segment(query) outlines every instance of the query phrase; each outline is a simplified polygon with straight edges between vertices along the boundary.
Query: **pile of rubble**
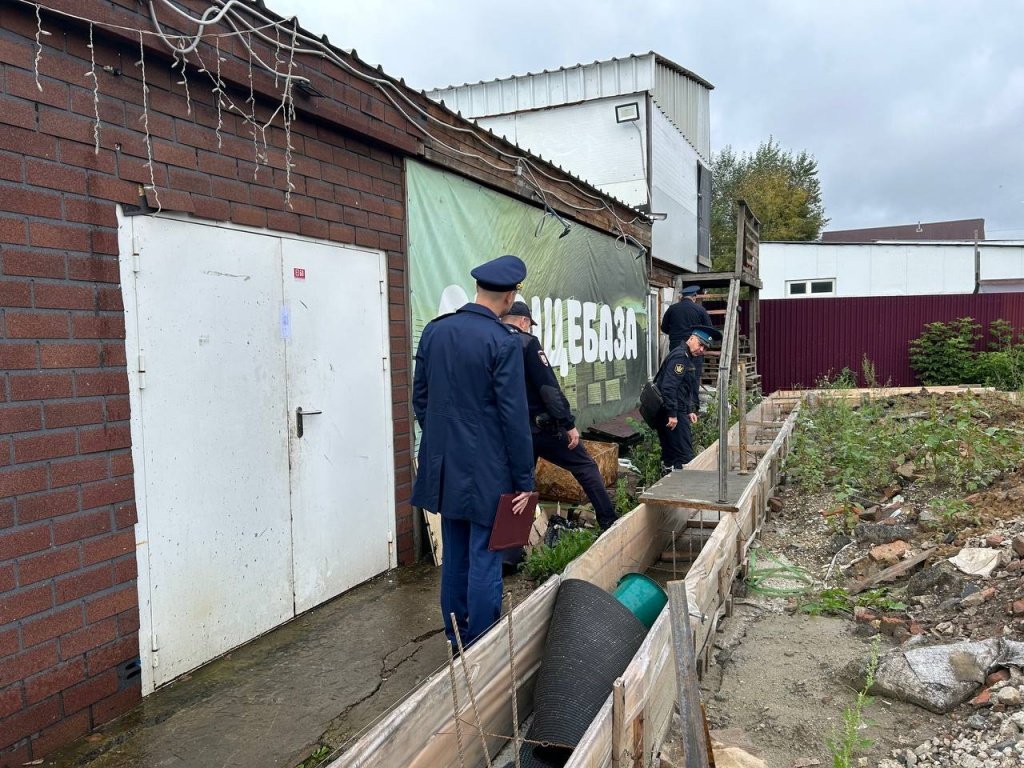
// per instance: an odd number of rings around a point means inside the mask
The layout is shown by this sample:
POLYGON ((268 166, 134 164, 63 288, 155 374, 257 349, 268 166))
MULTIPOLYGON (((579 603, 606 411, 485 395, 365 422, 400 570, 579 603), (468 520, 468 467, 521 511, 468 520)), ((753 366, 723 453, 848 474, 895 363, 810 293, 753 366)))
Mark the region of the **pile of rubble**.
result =
MULTIPOLYGON (((973 768, 1017 768, 1024 765, 1024 644, 1012 638, 1024 638, 1024 478, 1018 473, 1003 480, 998 487, 964 498, 960 517, 940 516, 923 489, 916 489, 910 476, 908 485, 875 504, 846 502, 816 511, 807 507, 808 500, 786 491, 781 498, 785 507, 773 522, 780 550, 829 586, 839 581, 854 604, 860 595, 884 595, 884 599, 867 599, 852 609, 857 632, 866 636, 882 633, 897 647, 879 659, 872 693, 910 702, 948 717, 945 733, 918 745, 901 747, 877 764, 877 768, 927 768, 942 766, 973 768), (794 536, 802 522, 806 528, 794 536)), ((864 682, 864 663, 849 671, 850 680, 864 682)))

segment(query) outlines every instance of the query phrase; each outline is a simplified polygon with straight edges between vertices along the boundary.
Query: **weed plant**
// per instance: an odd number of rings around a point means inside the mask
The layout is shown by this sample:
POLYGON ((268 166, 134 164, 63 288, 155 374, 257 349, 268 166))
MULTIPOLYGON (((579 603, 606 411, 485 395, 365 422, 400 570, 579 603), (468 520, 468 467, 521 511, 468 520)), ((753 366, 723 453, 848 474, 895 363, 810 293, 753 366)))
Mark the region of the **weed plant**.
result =
POLYGON ((630 493, 628 483, 623 477, 617 479, 614 505, 616 516, 620 517, 631 511, 637 504, 637 498, 634 494, 630 493))
POLYGON ((642 486, 649 487, 662 478, 661 451, 657 433, 644 422, 630 421, 630 423, 640 436, 640 440, 629 448, 628 456, 640 473, 640 482, 642 486))
POLYGON ((904 611, 908 607, 905 603, 895 598, 890 597, 886 588, 879 588, 865 591, 857 595, 851 595, 844 588, 837 587, 825 589, 809 597, 800 603, 799 610, 810 615, 852 615, 855 607, 866 607, 884 611, 904 611))
POLYGON ((967 525, 977 526, 980 522, 978 516, 969 503, 962 499, 942 497, 933 499, 929 503, 929 507, 939 518, 938 527, 944 532, 956 532, 961 530, 967 525))
POLYGON ((297 765, 296 768, 316 768, 326 762, 332 751, 330 747, 326 745, 319 745, 310 755, 297 765))
POLYGON ((874 700, 867 694, 873 685, 879 661, 880 639, 876 636, 872 644, 869 660, 867 665, 865 685, 858 691, 854 703, 844 711, 840 729, 834 730, 832 736, 826 742, 833 760, 832 764, 833 768, 849 768, 853 765, 856 754, 870 746, 872 741, 859 733, 864 724, 863 712, 874 700))
POLYGON ((563 531, 553 546, 542 544, 535 546, 519 568, 531 578, 539 582, 554 574, 562 572, 569 563, 588 549, 596 540, 598 535, 595 530, 582 528, 563 531))

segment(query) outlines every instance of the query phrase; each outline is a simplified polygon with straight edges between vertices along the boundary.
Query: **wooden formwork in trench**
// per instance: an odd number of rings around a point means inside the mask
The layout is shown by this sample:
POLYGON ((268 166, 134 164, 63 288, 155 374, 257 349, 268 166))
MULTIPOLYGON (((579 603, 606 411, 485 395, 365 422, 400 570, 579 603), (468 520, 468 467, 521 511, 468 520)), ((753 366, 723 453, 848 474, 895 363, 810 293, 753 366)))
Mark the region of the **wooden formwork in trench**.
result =
MULTIPOLYGON (((730 475, 731 499, 725 502, 681 496, 678 502, 664 496, 639 504, 559 576, 552 577, 503 618, 454 664, 438 671, 375 724, 353 746, 329 765, 333 768, 408 766, 412 768, 485 765, 484 747, 491 758, 514 737, 512 696, 514 691, 519 722, 531 714, 533 689, 559 584, 563 578, 583 578, 610 592, 625 573, 646 570, 688 524, 714 528, 683 580, 688 598, 694 649, 701 666, 707 666, 718 624, 731 610, 731 589, 765 517, 767 502, 777 484, 801 401, 809 391, 774 393, 747 414, 747 445, 756 464, 746 474, 730 475), (708 512, 717 513, 717 519, 707 523, 708 512), (456 711, 462 728, 456 734, 456 711)), ((649 766, 670 724, 677 691, 670 610, 664 609, 624 674, 614 696, 610 695, 572 755, 567 767, 649 766)), ((698 456, 680 473, 685 487, 688 472, 694 479, 717 468, 717 442, 698 456)), ((920 388, 871 390, 871 396, 918 392, 920 388)), ((739 425, 730 430, 729 445, 737 445, 739 425)), ((829 394, 862 397, 862 389, 829 394)), ((959 388, 934 388, 938 391, 963 391, 959 388)))

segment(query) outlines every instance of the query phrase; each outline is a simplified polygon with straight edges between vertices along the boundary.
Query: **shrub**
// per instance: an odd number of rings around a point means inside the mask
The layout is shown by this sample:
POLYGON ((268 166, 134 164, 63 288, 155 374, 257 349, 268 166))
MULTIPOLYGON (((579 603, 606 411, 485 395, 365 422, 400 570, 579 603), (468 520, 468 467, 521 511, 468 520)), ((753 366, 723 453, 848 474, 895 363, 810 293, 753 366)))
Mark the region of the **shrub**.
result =
POLYGON ((970 316, 946 323, 938 322, 926 324, 923 334, 910 342, 909 349, 910 365, 918 379, 925 385, 952 385, 970 382, 975 373, 975 343, 981 337, 978 333, 979 326, 970 316))

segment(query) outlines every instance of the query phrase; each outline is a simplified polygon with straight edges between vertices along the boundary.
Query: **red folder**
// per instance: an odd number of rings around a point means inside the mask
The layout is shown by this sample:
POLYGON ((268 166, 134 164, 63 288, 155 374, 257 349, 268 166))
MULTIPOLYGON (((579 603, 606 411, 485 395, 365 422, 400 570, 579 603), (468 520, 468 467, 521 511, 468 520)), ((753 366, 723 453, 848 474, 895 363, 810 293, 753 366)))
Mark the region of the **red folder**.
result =
POLYGON ((516 494, 507 493, 500 496, 488 548, 491 552, 527 545, 539 498, 539 492, 531 492, 526 508, 518 515, 513 513, 513 504, 516 494))

